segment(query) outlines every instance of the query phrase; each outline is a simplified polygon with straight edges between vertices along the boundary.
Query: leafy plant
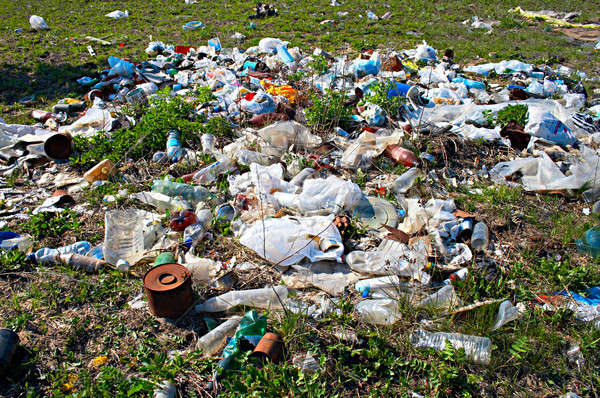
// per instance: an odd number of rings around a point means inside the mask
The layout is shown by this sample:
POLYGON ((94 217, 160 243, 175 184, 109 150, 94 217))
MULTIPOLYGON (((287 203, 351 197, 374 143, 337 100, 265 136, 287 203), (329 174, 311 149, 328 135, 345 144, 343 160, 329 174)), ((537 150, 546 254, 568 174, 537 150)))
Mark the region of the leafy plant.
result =
POLYGON ((337 126, 343 127, 349 124, 351 113, 350 109, 344 105, 345 98, 345 94, 338 91, 327 90, 324 96, 314 95, 311 97, 312 103, 306 110, 307 125, 318 130, 322 130, 331 129, 337 126))
POLYGON ((16 249, 6 250, 0 252, 0 270, 5 271, 15 271, 24 269, 30 262, 24 253, 16 249))
POLYGON ((36 214, 32 214, 30 219, 23 226, 23 230, 39 240, 47 237, 60 238, 66 231, 71 231, 75 234, 79 234, 81 231, 81 224, 80 216, 72 210, 68 209, 58 213, 49 213, 45 212, 36 214))
POLYGON ((491 128, 498 126, 504 128, 511 121, 517 122, 520 126, 524 127, 528 121, 528 105, 518 104, 516 105, 509 105, 498 111, 497 116, 494 118, 490 110, 484 111, 483 114, 491 128))
POLYGON ((310 64, 310 66, 315 72, 319 74, 323 74, 327 72, 329 68, 328 67, 328 63, 326 58, 322 55, 315 55, 317 56, 313 56, 313 60, 310 64))
POLYGON ((393 88, 394 83, 390 82, 384 83, 380 82, 374 84, 371 88, 372 95, 364 99, 363 103, 369 102, 378 105, 389 115, 393 117, 397 117, 400 106, 406 101, 405 97, 396 96, 388 97, 388 93, 391 88, 393 88))

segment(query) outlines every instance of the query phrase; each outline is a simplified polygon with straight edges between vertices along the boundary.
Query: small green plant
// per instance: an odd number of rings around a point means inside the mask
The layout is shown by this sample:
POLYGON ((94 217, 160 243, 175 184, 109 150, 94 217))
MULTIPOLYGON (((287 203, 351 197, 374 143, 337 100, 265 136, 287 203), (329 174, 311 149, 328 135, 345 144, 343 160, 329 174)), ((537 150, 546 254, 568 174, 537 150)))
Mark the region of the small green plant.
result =
POLYGON ((388 97, 388 91, 392 88, 394 83, 391 82, 387 83, 378 83, 374 84, 371 88, 372 95, 364 99, 363 103, 369 102, 378 105, 389 115, 394 118, 396 118, 401 105, 406 101, 405 97, 396 96, 388 97))
POLYGON ((313 56, 313 60, 310 64, 310 66, 316 73, 321 74, 326 73, 328 70, 328 63, 326 58, 322 55, 315 55, 317 56, 313 56))
POLYGON ((299 71, 292 73, 290 73, 287 77, 287 79, 291 82, 298 82, 302 80, 303 80, 306 75, 304 71, 300 70, 299 71))
POLYGON ((9 271, 16 271, 25 269, 30 262, 24 253, 16 249, 7 250, 0 252, 0 269, 2 272, 9 271))
POLYGON ((220 117, 216 117, 208 120, 201 128, 202 133, 212 134, 218 137, 233 137, 233 129, 230 123, 225 119, 220 117))
POLYGON ((358 170, 357 168, 355 183, 360 187, 365 187, 367 179, 367 175, 359 168, 358 170))
POLYGON ((58 213, 45 213, 32 214, 30 220, 25 223, 23 227, 23 230, 39 240, 49 237, 60 238, 65 232, 70 231, 77 235, 81 232, 81 223, 80 216, 72 210, 68 209, 58 213))
POLYGON ((306 109, 307 124, 312 127, 318 130, 328 130, 340 125, 343 128, 349 124, 351 113, 349 108, 344 105, 345 97, 343 92, 327 90, 324 96, 314 95, 311 98, 313 104, 306 109))
POLYGON ((215 99, 211 89, 208 87, 203 86, 203 87, 198 86, 194 91, 193 95, 195 96, 195 100, 200 104, 206 103, 211 101, 215 99))
POLYGON ((511 346, 509 350, 512 357, 519 361, 523 359, 527 354, 527 353, 531 351, 531 347, 528 339, 526 336, 522 336, 515 341, 511 346))
POLYGON ((225 236, 230 236, 234 233, 231 227, 231 222, 224 217, 224 216, 222 217, 218 217, 214 219, 213 220, 212 224, 212 228, 218 235, 225 236))
POLYGON ((510 121, 514 121, 523 127, 527 124, 528 120, 528 109, 527 105, 518 104, 516 105, 509 105, 498 111, 498 115, 494 118, 490 110, 487 110, 483 112, 484 117, 486 118, 490 127, 494 127, 499 126, 503 129, 510 121))

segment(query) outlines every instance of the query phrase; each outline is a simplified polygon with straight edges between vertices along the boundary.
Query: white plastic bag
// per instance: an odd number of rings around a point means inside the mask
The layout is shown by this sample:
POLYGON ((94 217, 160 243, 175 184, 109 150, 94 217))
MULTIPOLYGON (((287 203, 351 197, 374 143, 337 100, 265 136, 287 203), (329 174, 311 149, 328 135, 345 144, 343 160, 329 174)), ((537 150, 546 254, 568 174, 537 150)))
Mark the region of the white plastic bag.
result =
POLYGON ((270 155, 275 155, 279 156, 288 150, 289 146, 293 144, 297 147, 304 148, 314 148, 322 143, 322 138, 312 134, 308 128, 298 122, 292 121, 280 121, 261 129, 256 133, 268 143, 272 153, 270 153, 266 148, 261 151, 270 155))
POLYGON ((378 325, 393 325, 401 316, 398 301, 393 299, 377 299, 373 300, 365 300, 358 303, 355 308, 362 318, 366 320, 367 322, 378 325))
POLYGON ((494 324, 491 330, 495 330, 506 324, 521 317, 522 313, 518 307, 519 306, 513 306, 509 300, 504 300, 500 305, 496 319, 494 324))
POLYGON ((436 50, 431 47, 427 45, 426 41, 423 41, 421 45, 418 46, 416 50, 415 57, 414 57, 416 61, 424 60, 427 61, 436 61, 438 60, 436 50))
POLYGON ((537 107, 530 107, 529 112, 529 120, 525 128, 526 132, 537 137, 553 142, 559 145, 573 145, 577 140, 576 138, 569 128, 553 115, 550 111, 537 107))
POLYGON ((258 46, 260 50, 261 51, 265 53, 273 53, 277 51, 277 47, 287 45, 287 42, 285 42, 279 39, 273 38, 265 38, 261 39, 258 46))
POLYGON ((298 263, 305 258, 312 262, 324 260, 330 260, 341 262, 344 248, 339 231, 333 223, 333 216, 320 216, 297 218, 287 216, 280 218, 270 218, 257 221, 243 232, 239 242, 253 250, 262 257, 278 265, 287 266, 298 263))
POLYGON ((35 15, 31 15, 29 21, 31 27, 36 30, 49 30, 49 27, 43 18, 39 16, 35 15))
POLYGON ((105 15, 106 17, 117 20, 122 18, 126 18, 130 15, 129 14, 128 10, 124 11, 116 10, 105 15))
POLYGON ((330 176, 326 179, 313 179, 305 180, 302 192, 299 194, 280 192, 275 192, 274 196, 278 201, 280 205, 306 212, 314 211, 324 209, 336 214, 342 210, 351 210, 355 208, 362 196, 362 191, 355 183, 343 180, 335 176, 330 176))

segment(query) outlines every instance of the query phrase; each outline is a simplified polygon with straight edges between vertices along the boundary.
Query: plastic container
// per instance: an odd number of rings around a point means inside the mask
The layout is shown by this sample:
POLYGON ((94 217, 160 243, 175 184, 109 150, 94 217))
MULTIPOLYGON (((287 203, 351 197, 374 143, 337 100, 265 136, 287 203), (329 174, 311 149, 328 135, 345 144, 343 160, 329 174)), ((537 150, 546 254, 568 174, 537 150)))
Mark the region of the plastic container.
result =
POLYGON ((116 170, 115 167, 110 159, 105 159, 100 162, 95 166, 86 172, 83 177, 87 182, 92 183, 96 181, 103 181, 107 180, 109 176, 113 174, 116 170))
POLYGON ((61 247, 53 249, 49 248, 42 248, 36 251, 32 256, 35 261, 39 263, 44 263, 44 259, 50 256, 54 256, 58 254, 65 254, 74 253, 84 255, 91 251, 91 244, 86 241, 81 241, 75 243, 71 245, 61 247))
POLYGON ((206 133, 201 136, 201 141, 202 149, 203 153, 211 153, 215 150, 216 138, 213 134, 210 134, 206 133))
POLYGON ((31 27, 36 30, 47 30, 50 28, 49 27, 43 18, 39 16, 35 15, 31 15, 29 21, 31 27))
POLYGON ((414 167, 419 165, 418 159, 413 152, 398 145, 389 145, 385 150, 385 154, 391 159, 407 167, 414 167))
POLYGON ((495 330, 512 321, 521 317, 521 313, 517 307, 512 305, 512 304, 509 300, 505 300, 500 304, 498 313, 493 326, 491 330, 495 330))
POLYGON ((488 228, 486 224, 482 222, 479 222, 474 226, 471 241, 471 246, 473 250, 478 251, 482 251, 486 250, 489 244, 489 232, 488 228))
POLYGON ((403 194, 407 192, 411 188, 415 181, 420 170, 414 167, 404 173, 395 180, 392 184, 392 189, 398 196, 403 194))
POLYGON ((144 252, 143 215, 141 211, 134 209, 128 209, 126 210, 113 210, 105 213, 105 232, 104 247, 103 251, 105 260, 109 263, 115 265, 120 258, 133 265, 142 257, 144 252))
POLYGON ((217 180, 220 175, 232 170, 236 167, 231 160, 227 158, 223 158, 223 159, 215 162, 210 165, 205 167, 191 175, 184 176, 184 181, 193 181, 199 184, 209 184, 217 180))
POLYGON ((173 231, 181 232, 185 230, 190 225, 196 224, 197 220, 196 216, 194 212, 187 210, 175 212, 172 216, 170 220, 170 226, 173 231))
POLYGON ((237 163, 243 165, 249 166, 252 163, 256 163, 264 166, 268 166, 277 162, 277 158, 258 152, 248 150, 244 149, 245 150, 240 151, 237 158, 237 163))
POLYGON ((217 353, 223 346, 227 338, 233 334, 240 323, 242 318, 239 316, 234 316, 206 334, 199 339, 196 345, 196 349, 201 349, 204 356, 211 356, 217 353))
POLYGON ((277 54, 279 58, 283 63, 288 64, 294 62, 294 59, 289 52, 286 46, 285 45, 281 45, 277 47, 277 54))
POLYGON ((466 87, 470 89, 474 89, 485 90, 485 83, 465 78, 461 77, 457 77, 453 79, 452 80, 453 83, 463 83, 466 87))
POLYGON ((178 197, 195 205, 199 202, 207 200, 211 197, 210 191, 203 187, 190 185, 188 184, 175 182, 165 179, 156 179, 152 187, 152 191, 173 197, 178 197))
POLYGON ((166 150, 168 158, 173 162, 178 162, 181 158, 183 154, 183 151, 181 143, 181 134, 176 130, 171 130, 168 132, 167 139, 166 150))
POLYGON ((473 336, 455 333, 446 333, 442 332, 432 333, 419 328, 418 330, 412 333, 410 337, 410 341, 415 347, 424 348, 431 348, 440 351, 445 349, 446 341, 450 342, 455 349, 464 348, 466 356, 468 359, 477 364, 489 365, 491 357, 491 340, 486 337, 473 336))
POLYGON ((305 180, 307 179, 314 174, 315 170, 316 169, 310 168, 305 168, 302 170, 295 176, 290 180, 290 184, 300 187, 302 187, 305 180))

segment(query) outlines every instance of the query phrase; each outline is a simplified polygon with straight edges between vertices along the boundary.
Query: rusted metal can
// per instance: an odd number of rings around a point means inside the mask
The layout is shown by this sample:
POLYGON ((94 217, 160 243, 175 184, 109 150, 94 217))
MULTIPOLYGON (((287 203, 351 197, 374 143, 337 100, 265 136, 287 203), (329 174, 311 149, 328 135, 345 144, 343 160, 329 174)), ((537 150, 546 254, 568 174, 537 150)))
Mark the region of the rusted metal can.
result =
POLYGON ((184 314, 192 305, 194 300, 193 297, 191 274, 186 267, 176 263, 166 263, 154 267, 147 272, 144 277, 144 282, 145 292, 148 299, 150 311, 155 316, 171 318, 177 318, 184 314))
POLYGON ((72 151, 72 138, 70 134, 66 133, 59 133, 51 136, 45 141, 43 146, 46 156, 52 159, 67 159, 71 155, 72 151))
POLYGON ((11 366, 19 341, 19 337, 17 333, 10 329, 0 329, 0 374, 3 375, 11 366))
POLYGON ((264 360, 269 359, 271 362, 276 363, 281 359, 283 352, 284 345, 282 340, 280 336, 272 332, 268 332, 262 337, 251 355, 252 356, 260 358, 264 360))

